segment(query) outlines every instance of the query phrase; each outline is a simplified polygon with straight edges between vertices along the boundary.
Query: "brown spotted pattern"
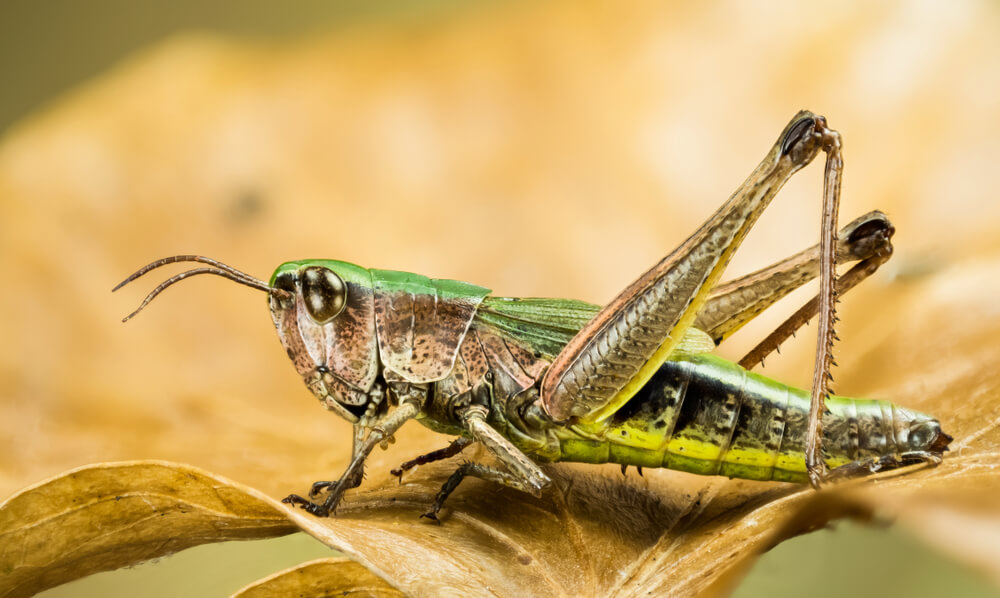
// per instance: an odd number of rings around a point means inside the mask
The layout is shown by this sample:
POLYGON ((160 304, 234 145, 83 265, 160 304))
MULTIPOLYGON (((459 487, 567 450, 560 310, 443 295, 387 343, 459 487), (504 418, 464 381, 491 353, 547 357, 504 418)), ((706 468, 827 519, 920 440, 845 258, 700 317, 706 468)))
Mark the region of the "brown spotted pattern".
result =
POLYGON ((356 387, 366 390, 370 388, 378 373, 378 359, 373 294, 370 288, 351 283, 347 285, 348 293, 346 306, 342 312, 324 327, 326 342, 326 358, 325 363, 330 372, 356 387))
POLYGON ((299 311, 297 299, 293 299, 287 304, 281 301, 272 295, 270 302, 270 309, 273 321, 278 333, 279 338, 297 372, 304 377, 310 377, 315 371, 317 364, 307 347, 306 341, 301 333, 297 315, 299 311))
POLYGON ((415 293, 402 290, 390 290, 376 287, 374 299, 374 320, 377 331, 380 354, 385 367, 398 373, 411 383, 427 383, 441 380, 450 374, 455 364, 460 345, 465 337, 480 300, 475 297, 442 299, 433 287, 426 287, 426 292, 415 293))
POLYGON ((523 390, 532 387, 540 375, 543 368, 540 364, 540 360, 535 358, 515 342, 496 330, 485 326, 476 328, 475 333, 493 370, 500 369, 506 374, 523 390))
POLYGON ((445 401, 469 392, 485 384, 491 384, 493 398, 501 408, 514 396, 538 384, 550 362, 534 353, 500 330, 476 320, 460 346, 455 364, 450 374, 435 384, 435 396, 445 401))
POLYGON ((300 292, 284 303, 273 297, 271 301, 271 314, 280 339, 294 366, 314 395, 332 408, 330 400, 346 405, 364 405, 367 394, 378 374, 378 356, 373 313, 374 307, 371 289, 354 284, 347 284, 347 303, 342 313, 326 324, 318 324, 308 315, 300 292))

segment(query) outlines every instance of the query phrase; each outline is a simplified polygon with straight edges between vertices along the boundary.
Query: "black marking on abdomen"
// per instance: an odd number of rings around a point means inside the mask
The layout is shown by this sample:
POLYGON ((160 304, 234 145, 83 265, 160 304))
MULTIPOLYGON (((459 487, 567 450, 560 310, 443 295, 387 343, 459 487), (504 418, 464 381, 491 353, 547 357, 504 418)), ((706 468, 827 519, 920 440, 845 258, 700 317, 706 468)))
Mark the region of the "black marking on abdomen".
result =
POLYGON ((668 362, 671 367, 661 366, 650 380, 624 405, 614 413, 610 421, 612 427, 616 427, 633 418, 648 422, 653 430, 662 431, 667 439, 676 428, 678 406, 683 404, 692 371, 692 367, 677 367, 683 365, 675 362, 668 362))

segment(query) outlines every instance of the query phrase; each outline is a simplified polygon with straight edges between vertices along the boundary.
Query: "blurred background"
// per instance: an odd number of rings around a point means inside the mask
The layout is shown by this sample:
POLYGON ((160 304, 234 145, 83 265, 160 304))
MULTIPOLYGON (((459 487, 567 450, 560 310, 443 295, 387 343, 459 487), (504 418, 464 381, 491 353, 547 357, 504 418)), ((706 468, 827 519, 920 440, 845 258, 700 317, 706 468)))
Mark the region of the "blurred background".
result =
MULTIPOLYGON (((327 464, 345 456, 347 427, 312 402, 276 342, 262 295, 207 276, 178 286, 125 327, 119 321, 161 277, 155 275, 111 296, 109 288, 138 267, 164 255, 200 252, 263 278, 281 261, 319 256, 473 282, 510 296, 567 296, 602 303, 686 237, 749 173, 799 108, 816 110, 844 135, 846 165, 841 222, 880 207, 896 222, 896 254, 885 270, 843 302, 838 361, 854 374, 838 378, 838 392, 880 396, 907 372, 905 352, 888 359, 873 349, 909 326, 884 299, 948 267, 981 272, 997 257, 1000 208, 993 198, 1000 155, 1000 4, 989 1, 806 4, 798 2, 601 2, 468 0, 348 2, 34 2, 5 0, 0 6, 0 335, 0 497, 79 464, 151 457, 191 463, 281 496, 308 480, 324 478, 327 464)), ((975 574, 916 545, 902 534, 849 527, 792 540, 763 558, 737 595, 876 595, 905 582, 908 595, 995 595, 975 574)), ((822 169, 813 166, 794 179, 761 220, 729 270, 735 276, 817 242, 822 169)), ((810 376, 812 337, 791 342, 765 373, 805 386, 810 376)), ((779 321, 787 311, 751 324, 722 352, 735 359, 779 321)), ((228 590, 281 567, 265 555, 258 566, 228 590)), ((122 574, 165 575, 169 560, 122 574)), ((115 582, 93 590, 80 585, 54 590, 107 595, 115 582)), ((127 577, 118 590, 125 596, 150 583, 127 577)), ((429 436, 423 430, 407 430, 416 446, 429 436)), ((302 554, 323 554, 323 548, 304 542, 302 554)))

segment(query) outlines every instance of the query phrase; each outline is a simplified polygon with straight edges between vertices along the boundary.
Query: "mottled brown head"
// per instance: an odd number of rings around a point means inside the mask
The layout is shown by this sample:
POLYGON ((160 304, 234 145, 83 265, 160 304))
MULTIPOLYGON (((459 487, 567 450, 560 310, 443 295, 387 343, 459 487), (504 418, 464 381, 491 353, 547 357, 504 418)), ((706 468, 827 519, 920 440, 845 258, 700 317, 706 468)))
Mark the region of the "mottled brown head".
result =
POLYGON ((352 264, 330 260, 310 260, 281 264, 272 277, 271 286, 283 293, 270 296, 270 310, 279 338, 294 366, 310 390, 326 407, 353 423, 373 406, 370 392, 378 374, 378 351, 374 312, 374 300, 369 271, 352 264))

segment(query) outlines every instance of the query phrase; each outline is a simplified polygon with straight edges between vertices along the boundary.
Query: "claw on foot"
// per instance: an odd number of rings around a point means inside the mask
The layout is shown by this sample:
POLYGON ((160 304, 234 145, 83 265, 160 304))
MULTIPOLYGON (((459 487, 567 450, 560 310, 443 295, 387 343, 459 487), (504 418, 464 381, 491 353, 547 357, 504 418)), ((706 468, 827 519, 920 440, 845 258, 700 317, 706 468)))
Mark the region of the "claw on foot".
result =
POLYGON ((317 481, 312 484, 309 494, 310 498, 314 499, 323 491, 328 489, 333 486, 335 482, 327 481, 317 481))
POLYGON ((398 468, 390 470, 390 474, 397 478, 397 484, 400 485, 402 484, 402 479, 404 471, 401 469, 398 468))
POLYGON ((300 505, 310 504, 309 500, 296 494, 290 494, 280 501, 285 504, 296 505, 302 506, 300 505))
POLYGON ((420 518, 426 518, 432 521, 438 525, 441 525, 441 522, 434 511, 430 511, 432 512, 425 513, 420 516, 420 518))
POLYGON ((318 504, 296 494, 291 494, 280 501, 283 502, 281 503, 297 506, 315 516, 322 517, 327 517, 330 513, 324 504, 318 504))

